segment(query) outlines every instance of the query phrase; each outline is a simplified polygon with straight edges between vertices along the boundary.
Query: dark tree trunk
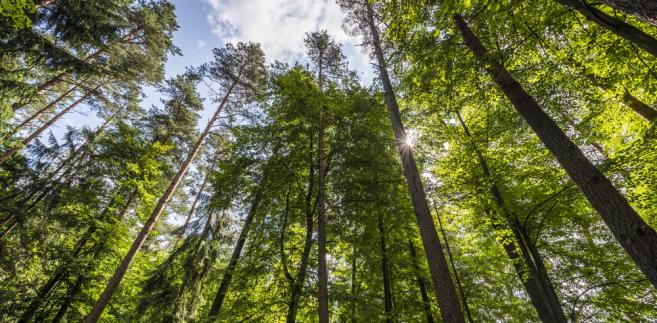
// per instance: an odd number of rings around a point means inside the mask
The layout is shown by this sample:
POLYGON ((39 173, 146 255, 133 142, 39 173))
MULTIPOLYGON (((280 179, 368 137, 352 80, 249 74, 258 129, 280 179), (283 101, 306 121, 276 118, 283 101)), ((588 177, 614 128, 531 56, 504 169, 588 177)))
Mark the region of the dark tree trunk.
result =
POLYGON ((582 152, 564 133, 558 126, 539 106, 535 99, 525 91, 522 87, 506 70, 499 62, 488 60, 486 50, 481 42, 473 33, 460 15, 455 15, 456 24, 462 35, 465 42, 479 60, 487 64, 487 71, 511 101, 515 108, 527 122, 543 143, 552 153, 571 178, 580 188, 593 207, 598 211, 604 221, 621 245, 656 288, 657 286, 657 232, 643 221, 622 195, 602 173, 588 160, 582 152))
POLYGON ((195 159, 203 143, 209 134, 211 129, 218 118, 220 113, 226 104, 235 84, 232 84, 229 88, 215 112, 209 121, 206 127, 187 156, 185 160, 165 191, 158 201, 153 211, 135 240, 127 254, 124 258, 111 279, 106 286, 92 310, 85 320, 84 323, 94 323, 98 321, 105 307, 108 303, 136 255, 143 245, 175 191, 178 185, 195 159))
POLYGON ((84 280, 83 277, 79 277, 71 288, 69 292, 64 299, 64 303, 60 307, 55 317, 53 318, 52 323, 57 323, 61 321, 65 315, 68 309, 73 302, 76 296, 80 293, 82 284, 84 280))
POLYGON ((313 242, 313 237, 314 219, 313 215, 315 209, 312 202, 314 187, 315 166, 313 159, 313 143, 314 139, 311 133, 310 140, 310 154, 308 159, 309 165, 308 191, 305 197, 305 203, 306 233, 303 251, 302 252, 301 261, 295 278, 291 286, 291 295, 288 304, 288 309, 285 322, 292 323, 296 322, 296 316, 298 305, 306 275, 311 250, 313 242))
MULTIPOLYGON (((318 289, 319 323, 329 323, 328 295, 328 272, 326 260, 327 247, 326 246, 326 218, 325 195, 325 172, 326 174, 324 155, 324 107, 322 106, 320 113, 319 126, 318 149, 318 191, 317 195, 318 211, 318 289)), ((320 88, 321 86, 321 76, 320 72, 320 88)))
POLYGON ((653 0, 601 0, 599 1, 615 9, 623 12, 627 14, 631 15, 652 25, 657 27, 657 1, 653 0))
POLYGON ((414 245, 409 238, 408 244, 409 242, 409 250, 412 258, 414 270, 416 278, 420 291, 424 309, 426 317, 428 323, 432 323, 434 322, 431 310, 431 307, 426 289, 424 278, 422 276, 421 271, 419 266, 415 249, 414 245))
POLYGON ((356 249, 354 244, 353 247, 351 267, 351 310, 351 314, 350 312, 351 320, 349 320, 353 323, 356 321, 357 303, 356 298, 357 300, 356 293, 356 280, 357 268, 357 264, 356 249))
POLYGON ((184 223, 179 232, 176 243, 180 241, 183 238, 184 234, 188 227, 192 217, 196 210, 199 201, 204 191, 213 169, 215 165, 219 154, 218 151, 215 154, 211 163, 207 170, 202 182, 191 206, 184 223))
POLYGON ((386 62, 379 38, 378 30, 375 23, 372 5, 367 1, 366 6, 369 25, 372 38, 372 44, 378 62, 379 74, 385 93, 385 100, 389 110, 392 127, 397 143, 402 164, 417 222, 424 247, 434 287, 438 300, 443 320, 447 322, 465 322, 457 294, 442 247, 436 232, 436 227, 431 215, 421 179, 411 148, 406 143, 406 135, 396 98, 386 66, 386 62))
MULTIPOLYGON (((657 40, 653 37, 633 26, 615 17, 611 16, 581 0, 554 0, 578 12, 584 16, 590 21, 604 28, 620 37, 629 41, 657 58, 657 40)), ((654 1, 652 0, 644 0, 647 1, 654 1)))
POLYGON ((446 233, 443 227, 441 218, 437 208, 434 205, 436 216, 438 220, 439 226, 440 231, 443 237, 448 256, 454 277, 460 293, 463 304, 463 307, 466 313, 466 317, 470 323, 474 322, 472 317, 464 290, 461 282, 460 277, 454 263, 453 257, 449 243, 447 239, 446 233))
POLYGON ((248 237, 249 232, 260 203, 263 197, 264 187, 266 180, 267 180, 264 174, 257 187, 252 202, 251 207, 247 215, 227 267, 224 273, 218 290, 208 316, 216 318, 219 314, 225 297, 232 281, 234 271, 237 267, 244 246, 248 237))
POLYGON ((382 259, 382 271, 383 275, 384 295, 384 301, 385 321, 388 323, 392 323, 394 319, 392 304, 392 292, 390 275, 389 260, 386 243, 385 234, 385 229, 382 215, 378 213, 377 219, 380 238, 380 243, 382 259))
MULTIPOLYGON (((540 318, 544 322, 566 322, 566 318, 556 293, 551 283, 543 262, 538 263, 532 258, 532 254, 526 246, 525 240, 529 240, 524 228, 517 220, 517 216, 508 210, 499 188, 493 179, 487 162, 483 155, 475 145, 474 150, 482 170, 484 177, 490 184, 490 192, 497 206, 504 216, 503 220, 507 222, 513 233, 513 237, 507 236, 502 239, 502 246, 510 259, 519 278, 523 283, 528 295, 540 318), (518 242, 518 249, 514 241, 518 242)), ((472 138, 472 134, 463 119, 458 109, 454 109, 457 118, 467 138, 472 138)), ((497 223, 494 228, 499 232, 504 232, 506 228, 497 223)), ((488 210, 487 215, 496 222, 496 217, 488 210)), ((537 249, 535 258, 541 259, 537 249)))

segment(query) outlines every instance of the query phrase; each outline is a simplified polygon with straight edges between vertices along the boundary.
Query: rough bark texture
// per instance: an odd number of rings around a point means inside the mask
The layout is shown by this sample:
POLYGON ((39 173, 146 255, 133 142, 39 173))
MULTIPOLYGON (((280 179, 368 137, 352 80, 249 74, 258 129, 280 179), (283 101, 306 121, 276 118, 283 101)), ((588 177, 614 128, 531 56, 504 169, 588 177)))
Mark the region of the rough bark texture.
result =
MULTIPOLYGON (((657 58, 657 40, 653 37, 633 26, 615 17, 611 16, 592 6, 580 0, 554 0, 578 12, 586 17, 590 21, 606 29, 620 37, 628 40, 657 58)), ((655 1, 653 0, 644 0, 647 1, 655 1)))
POLYGON ((208 122, 206 127, 188 155, 185 160, 156 205, 152 213, 148 219, 126 255, 105 288, 103 292, 84 322, 87 323, 97 322, 105 308, 139 250, 140 250, 176 189, 178 185, 195 159, 203 143, 209 134, 211 129, 218 118, 220 113, 227 102, 234 86, 234 83, 228 90, 214 114, 208 122))
POLYGON ((390 275, 389 260, 386 243, 385 234, 385 229, 383 219, 383 217, 380 213, 377 218, 377 221, 380 238, 380 242, 382 261, 382 268, 384 291, 384 303, 385 319, 386 323, 392 323, 394 320, 392 302, 392 292, 390 275))
POLYGON ((615 9, 623 12, 627 14, 631 15, 652 25, 657 27, 657 1, 653 0, 601 0, 599 1, 615 9))
POLYGON ((379 73, 385 92, 385 100, 389 110, 392 127, 397 143, 402 164, 410 195, 428 263, 435 291, 438 299, 443 321, 448 322, 465 322, 456 291, 442 247, 436 232, 435 224, 432 218, 417 166, 410 147, 406 146, 406 136, 399 109, 386 66, 386 62, 380 42, 377 28, 374 21, 373 7, 367 2, 368 17, 373 45, 378 63, 379 73))
POLYGON ((416 278, 420 291, 424 309, 426 317, 428 323, 432 323, 434 322, 431 310, 431 307, 426 289, 424 278, 422 276, 421 271, 419 266, 415 249, 413 242, 409 239, 409 249, 412 259, 416 278))
POLYGON ((560 164, 582 191, 585 196, 600 215, 617 240, 655 287, 657 287, 657 232, 643 221, 622 195, 602 173, 588 160, 582 152, 565 134, 558 126, 539 106, 536 100, 524 90, 520 84, 512 77, 500 63, 489 59, 486 50, 481 42, 473 33, 460 15, 454 15, 456 25, 467 45, 479 60, 486 64, 488 72, 512 103, 515 108, 526 121, 546 147, 550 150, 560 164))
POLYGON ((263 176, 256 190, 250 210, 245 220, 236 244, 227 267, 222 278, 220 285, 212 305, 209 316, 216 318, 220 311, 225 297, 232 281, 233 274, 238 264, 244 246, 256 213, 263 196, 264 186, 267 177, 263 176))

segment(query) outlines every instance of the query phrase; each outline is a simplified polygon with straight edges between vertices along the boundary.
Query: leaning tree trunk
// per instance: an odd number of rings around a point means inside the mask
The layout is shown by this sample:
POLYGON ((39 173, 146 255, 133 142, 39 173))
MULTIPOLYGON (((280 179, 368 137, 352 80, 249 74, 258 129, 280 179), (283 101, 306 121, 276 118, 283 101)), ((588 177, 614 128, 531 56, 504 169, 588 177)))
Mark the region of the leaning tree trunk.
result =
POLYGON ((637 214, 624 197, 600 171, 589 161, 578 147, 574 144, 551 118, 540 107, 535 99, 525 91, 522 87, 499 62, 489 59, 485 48, 479 39, 473 33, 461 16, 457 14, 454 17, 456 25, 467 45, 478 59, 484 63, 488 72, 543 143, 552 153, 571 178, 580 188, 591 204, 598 212, 617 240, 655 287, 657 287, 657 233, 637 214))
POLYGON ((464 322, 464 317, 461 310, 458 297, 442 247, 436 232, 436 227, 431 215, 421 179, 411 148, 406 143, 406 135, 399 109, 386 66, 386 62, 379 38, 379 33, 374 21, 374 15, 372 4, 366 3, 368 21, 372 38, 372 42, 378 62, 379 74, 385 93, 385 100, 389 110, 392 125, 411 198, 417 222, 422 239, 433 282, 434 289, 438 299, 443 320, 447 322, 464 322))
MULTIPOLYGON (((491 195, 498 208, 503 214, 503 219, 497 219, 490 211, 486 212, 495 224, 495 231, 504 232, 506 228, 495 220, 502 220, 507 222, 513 233, 513 237, 505 234, 501 240, 502 245, 526 291, 541 320, 545 322, 563 322, 567 321, 559 300, 542 261, 538 263, 534 258, 542 259, 536 249, 536 255, 532 258, 533 254, 526 245, 525 240, 528 235, 517 220, 517 216, 508 210, 499 188, 493 179, 487 162, 483 155, 476 146, 473 147, 485 179, 489 182, 491 195), (519 243, 517 248, 515 242, 519 243)), ((454 109, 457 118, 467 138, 472 139, 472 135, 461 115, 459 109, 454 109)))
POLYGON ((409 245, 409 249, 413 263, 413 267, 416 278, 420 291, 424 309, 427 321, 427 323, 432 323, 434 322, 431 310, 431 307, 426 289, 425 282, 423 277, 419 266, 415 249, 413 242, 409 239, 408 241, 409 245))
POLYGON ((613 8, 633 16, 638 19, 642 20, 656 27, 657 27, 657 1, 653 0, 601 0, 599 1, 613 8))
POLYGON ((635 96, 626 89, 623 89, 623 95, 616 94, 615 89, 597 75, 590 71, 586 70, 582 63, 577 61, 570 55, 565 57, 560 57, 559 53, 553 49, 550 45, 545 43, 543 39, 528 24, 527 27, 531 33, 537 40, 539 44, 547 54, 548 51, 552 53, 555 57, 587 79, 595 86, 603 92, 615 93, 616 99, 644 119, 649 122, 657 119, 657 110, 653 108, 635 96))
POLYGON ((377 221, 380 238, 380 243, 382 259, 382 269, 384 289, 384 301, 385 319, 386 323, 392 323, 394 320, 392 304, 392 292, 390 275, 389 260, 385 236, 385 229, 382 214, 379 213, 377 217, 377 221))
POLYGON ((227 102, 236 83, 233 83, 228 89, 219 106, 209 121, 206 127, 187 156, 177 173, 171 181, 168 187, 158 201, 153 211, 148 219, 126 255, 110 280, 90 313, 87 317, 84 322, 89 323, 97 322, 105 308, 139 250, 154 227, 165 207, 175 191, 178 185, 195 159, 210 131, 227 102))
POLYGON ((196 195, 188 213, 185 221, 178 235, 176 243, 177 243, 183 238, 184 234, 188 227, 192 217, 196 210, 198 204, 208 182, 219 155, 217 150, 214 155, 213 159, 208 169, 207 169, 201 185, 196 195))
MULTIPOLYGON (((637 28, 615 17, 611 16, 581 0, 555 0, 555 1, 576 11, 585 16, 588 20, 613 33, 620 37, 625 39, 638 46, 657 58, 657 39, 651 36, 637 28)), ((648 1, 655 1, 653 0, 645 0, 648 1)))
POLYGON ((98 86, 93 90, 88 92, 70 105, 58 113, 52 118, 43 125, 36 130, 26 138, 22 140, 20 144, 4 153, 0 158, 0 164, 5 162, 12 157, 17 153, 25 146, 38 137, 53 124, 88 98, 100 87, 98 86))
POLYGON ((265 181, 266 183, 266 175, 264 175, 257 187, 254 196, 250 210, 245 220, 236 244, 227 267, 224 273, 218 290, 209 313, 209 317, 216 318, 220 311, 225 297, 232 281, 233 274, 237 266, 244 246, 256 213, 263 196, 265 181))

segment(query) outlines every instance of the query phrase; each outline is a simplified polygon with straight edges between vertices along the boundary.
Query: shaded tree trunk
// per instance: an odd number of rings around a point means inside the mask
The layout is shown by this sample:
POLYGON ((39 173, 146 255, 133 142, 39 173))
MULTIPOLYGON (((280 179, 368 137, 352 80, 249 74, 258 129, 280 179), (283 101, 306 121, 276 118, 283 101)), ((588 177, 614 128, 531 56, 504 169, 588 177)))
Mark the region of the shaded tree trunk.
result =
MULTIPOLYGON (((615 17, 611 16, 581 0, 555 0, 555 1, 576 11, 585 16, 588 20, 613 33, 620 37, 629 41, 657 58, 657 39, 651 36, 637 28, 615 17)), ((649 2, 654 0, 645 0, 649 2)))
POLYGON ((357 264, 356 249, 354 244, 352 254, 351 271, 351 314, 350 312, 351 318, 352 323, 356 321, 357 304, 356 299, 357 299, 356 294, 356 280, 357 268, 357 264))
POLYGON ((251 207, 245 220, 236 244, 227 267, 224 273, 218 290, 209 313, 209 317, 217 317, 221 309, 225 297, 232 281, 233 274, 237 266, 244 246, 256 213, 263 196, 265 181, 266 183, 266 175, 264 175, 257 187, 254 196, 251 207))
MULTIPOLYGON (((517 220, 517 216, 508 210, 499 188, 493 179, 486 159, 475 145, 474 150, 485 178, 490 183, 490 192, 496 205, 504 214, 504 218, 513 233, 513 237, 505 236, 502 240, 502 245, 526 291, 541 320, 545 322, 567 322, 566 318, 556 293, 551 283, 543 262, 537 263, 533 258, 541 259, 537 249, 535 254, 529 251, 525 242, 528 235, 525 229, 517 220), (518 248, 514 242, 518 242, 518 248)), ((458 109, 454 109, 458 120, 467 137, 472 139, 472 135, 464 121, 458 109)), ((493 220, 495 231, 504 232, 506 228, 498 222, 496 217, 488 210, 487 215, 493 220)))
POLYGON ((419 266, 415 249, 414 245, 410 239, 408 241, 409 245, 409 249, 413 263, 414 271, 418 285, 420 291, 427 322, 432 323, 434 322, 431 310, 431 307, 426 289, 425 284, 424 278, 422 276, 421 271, 419 266))
POLYGON ((598 212, 617 240, 655 287, 657 287, 657 232, 643 221, 622 195, 602 173, 588 160, 582 152, 565 134, 558 126, 540 107, 534 98, 525 91, 522 87, 506 70, 499 62, 488 59, 486 50, 481 42, 473 33, 460 15, 455 15, 456 26, 461 33, 465 42, 479 60, 486 64, 488 72, 510 100, 515 108, 527 122, 546 147, 550 150, 560 164, 579 187, 591 204, 598 212))
POLYGON ((379 74, 385 93, 385 100, 389 110, 392 127, 397 143, 399 152, 417 221, 424 247, 434 287, 438 300, 443 320, 447 322, 464 322, 464 317, 461 310, 457 294, 442 247, 436 232, 436 227, 431 215, 423 186, 411 148, 406 143, 406 135, 399 109, 386 66, 386 62, 379 38, 378 30, 375 24, 372 5, 367 1, 366 6, 369 25, 376 57, 378 62, 379 74))
POLYGON ((446 233, 443 227, 441 217, 439 212, 435 205, 434 205, 436 216, 438 220, 439 226, 440 231, 443 237, 448 256, 454 277, 460 293, 463 304, 463 307, 466 313, 467 318, 470 323, 474 322, 471 314, 465 293, 457 270, 454 263, 453 257, 449 243, 447 239, 446 233))
POLYGON ((380 242, 382 261, 382 268, 384 291, 384 303, 385 319, 386 323, 392 323, 394 319, 392 301, 392 294, 390 274, 388 253, 386 244, 385 233, 385 229, 383 220, 383 216, 379 213, 377 217, 377 221, 380 238, 380 242))
POLYGON ((148 219, 126 255, 105 288, 103 292, 84 322, 91 323, 98 321, 105 307, 108 303, 136 255, 146 240, 167 204, 173 195, 178 185, 195 159, 210 131, 227 102, 236 83, 232 83, 215 112, 208 122, 206 127, 187 156, 185 160, 165 191, 158 201, 153 211, 148 219))
POLYGON ((201 184, 188 213, 185 221, 178 235, 176 243, 180 241, 183 238, 184 234, 188 227, 192 217, 196 210, 198 204, 207 184, 213 169, 215 165, 219 154, 217 150, 214 155, 212 162, 208 168, 201 184))
POLYGON ((308 156, 309 162, 308 192, 305 197, 305 215, 306 223, 305 227, 306 233, 303 251, 302 252, 301 261, 295 278, 291 286, 291 295, 288 304, 288 309, 285 322, 292 323, 296 322, 296 316, 298 305, 306 275, 308 265, 313 241, 314 216, 313 216, 315 207, 314 207, 312 202, 314 187, 315 166, 313 159, 313 143, 314 139, 312 134, 310 134, 309 147, 310 155, 308 156))
POLYGON ((623 12, 627 14, 631 15, 652 25, 657 27, 657 1, 651 0, 601 0, 599 1, 615 9, 623 12))

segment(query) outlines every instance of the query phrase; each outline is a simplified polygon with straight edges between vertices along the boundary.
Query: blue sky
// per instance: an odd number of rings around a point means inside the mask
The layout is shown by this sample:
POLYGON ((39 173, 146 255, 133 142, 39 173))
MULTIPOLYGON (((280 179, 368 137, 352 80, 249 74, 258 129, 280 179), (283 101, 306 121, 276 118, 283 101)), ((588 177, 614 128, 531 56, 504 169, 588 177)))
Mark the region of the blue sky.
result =
MULTIPOLYGON (((211 59, 212 48, 223 46, 226 42, 251 41, 260 43, 269 63, 278 60, 292 64, 296 61, 303 62, 305 50, 303 41, 306 32, 324 29, 338 42, 343 45, 343 50, 351 69, 358 71, 363 83, 370 84, 373 77, 372 68, 366 55, 362 53, 359 39, 346 35, 341 27, 343 15, 334 0, 171 0, 175 5, 179 27, 174 37, 174 44, 181 49, 183 56, 170 56, 165 66, 167 78, 184 72, 187 66, 197 66, 211 59)), ((82 108, 66 116, 50 129, 57 135, 61 135, 66 126, 86 126, 93 128, 100 122, 93 114, 82 108)), ((159 104, 159 94, 152 88, 145 88, 144 108, 159 104)), ((206 100, 206 107, 202 114, 202 119, 199 123, 199 128, 203 128, 214 108, 210 100, 206 100)), ((201 95, 207 98, 207 91, 200 86, 201 95)))

